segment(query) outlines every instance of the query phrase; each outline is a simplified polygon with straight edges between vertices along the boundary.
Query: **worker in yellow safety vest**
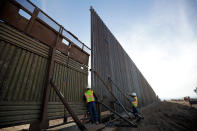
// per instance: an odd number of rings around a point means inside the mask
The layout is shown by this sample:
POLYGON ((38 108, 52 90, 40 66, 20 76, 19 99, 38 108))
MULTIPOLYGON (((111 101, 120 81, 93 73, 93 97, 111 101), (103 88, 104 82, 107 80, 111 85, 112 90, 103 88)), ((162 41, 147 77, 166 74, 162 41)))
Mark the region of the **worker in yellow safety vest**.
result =
POLYGON ((137 110, 138 104, 138 100, 137 96, 135 92, 133 92, 133 94, 132 92, 130 96, 132 97, 131 104, 132 102, 132 109, 135 116, 136 117, 138 117, 138 108, 137 110))
POLYGON ((86 101, 86 102, 88 105, 88 110, 90 114, 90 119, 92 123, 98 124, 98 115, 96 107, 96 103, 95 102, 96 96, 93 91, 89 85, 87 88, 87 89, 84 94, 86 101))

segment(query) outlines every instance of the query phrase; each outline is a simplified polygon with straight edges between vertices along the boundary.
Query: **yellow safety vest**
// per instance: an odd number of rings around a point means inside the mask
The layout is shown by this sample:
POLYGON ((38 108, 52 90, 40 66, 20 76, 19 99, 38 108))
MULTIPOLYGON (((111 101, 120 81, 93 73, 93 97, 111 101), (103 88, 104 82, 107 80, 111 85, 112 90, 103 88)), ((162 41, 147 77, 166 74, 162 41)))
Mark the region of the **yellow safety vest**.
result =
POLYGON ((95 101, 93 94, 93 91, 91 90, 89 90, 85 92, 86 101, 87 103, 90 102, 95 101))
POLYGON ((136 99, 131 102, 134 107, 137 107, 138 105, 138 101, 137 96, 133 98, 136 99))

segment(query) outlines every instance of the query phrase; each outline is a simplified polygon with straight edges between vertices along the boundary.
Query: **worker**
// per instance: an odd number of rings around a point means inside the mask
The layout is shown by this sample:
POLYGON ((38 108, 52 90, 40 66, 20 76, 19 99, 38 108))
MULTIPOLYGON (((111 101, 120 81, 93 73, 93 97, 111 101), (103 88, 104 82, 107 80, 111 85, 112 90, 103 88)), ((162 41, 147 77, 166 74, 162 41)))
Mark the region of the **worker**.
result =
POLYGON ((84 94, 86 101, 86 102, 88 105, 88 110, 90 114, 90 118, 91 122, 95 124, 99 124, 98 119, 98 115, 96 107, 96 105, 95 101, 97 98, 90 86, 88 86, 84 94))
POLYGON ((138 111, 137 106, 138 108, 138 100, 137 96, 135 92, 133 92, 133 94, 132 92, 130 96, 132 97, 131 104, 132 102, 132 109, 134 114, 137 119, 139 117, 138 113, 139 115, 138 111))

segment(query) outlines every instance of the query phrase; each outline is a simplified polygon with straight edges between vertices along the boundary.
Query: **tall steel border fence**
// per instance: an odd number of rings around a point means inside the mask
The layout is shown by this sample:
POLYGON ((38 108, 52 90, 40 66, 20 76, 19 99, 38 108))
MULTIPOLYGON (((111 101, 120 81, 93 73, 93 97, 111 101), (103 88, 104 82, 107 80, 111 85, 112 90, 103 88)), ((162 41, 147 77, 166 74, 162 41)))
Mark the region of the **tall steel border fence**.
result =
POLYGON ((30 1, 22 0, 2 0, 0 3, 0 75, 0 128, 28 123, 45 122, 48 120, 69 116, 69 113, 64 108, 54 91, 50 86, 49 82, 51 78, 62 93, 67 99, 73 110, 76 114, 83 114, 87 110, 82 98, 84 90, 88 83, 88 62, 90 49, 74 35, 63 27, 50 17, 32 3, 30 1), (26 15, 22 15, 21 12, 26 13, 26 15))
MULTIPOLYGON (((92 51, 91 56, 92 54, 91 68, 100 74, 100 75, 104 81, 108 86, 108 87, 113 93, 121 102, 124 105, 131 108, 131 103, 129 103, 125 96, 132 92, 136 92, 139 99, 139 105, 144 106, 156 102, 157 98, 155 93, 147 81, 134 63, 120 44, 98 15, 91 7, 91 47, 92 51)), ((95 91, 102 100, 104 102, 119 111, 122 111, 118 105, 113 106, 115 105, 109 104, 114 101, 113 97, 109 93, 99 78, 92 72, 92 85, 95 91)))

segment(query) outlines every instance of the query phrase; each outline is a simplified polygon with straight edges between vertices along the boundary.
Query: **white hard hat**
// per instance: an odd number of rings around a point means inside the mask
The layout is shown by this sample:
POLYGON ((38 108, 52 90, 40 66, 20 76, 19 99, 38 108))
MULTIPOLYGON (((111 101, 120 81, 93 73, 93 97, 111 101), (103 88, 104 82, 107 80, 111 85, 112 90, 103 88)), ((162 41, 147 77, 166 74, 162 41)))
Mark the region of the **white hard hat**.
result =
POLYGON ((136 93, 134 92, 130 94, 132 95, 130 96, 136 96, 136 93))

